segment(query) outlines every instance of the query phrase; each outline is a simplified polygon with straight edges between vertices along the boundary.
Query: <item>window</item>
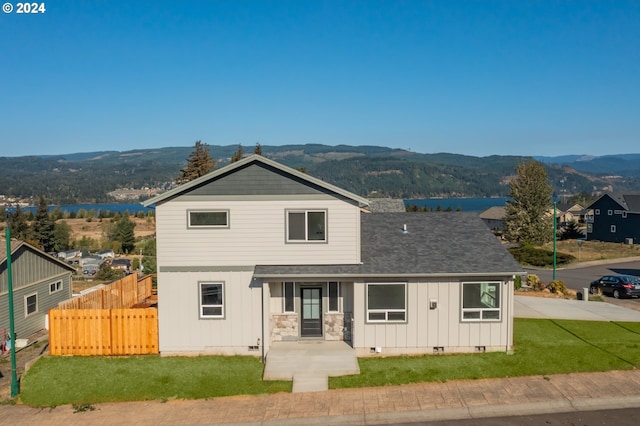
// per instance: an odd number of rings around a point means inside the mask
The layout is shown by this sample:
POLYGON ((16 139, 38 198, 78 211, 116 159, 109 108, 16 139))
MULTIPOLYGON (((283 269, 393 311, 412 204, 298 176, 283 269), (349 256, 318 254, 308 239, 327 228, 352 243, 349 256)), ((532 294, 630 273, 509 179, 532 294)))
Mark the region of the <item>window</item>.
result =
POLYGON ((622 218, 627 218, 627 211, 622 211, 622 218))
POLYGON ((501 316, 500 303, 500 282, 471 282, 469 283, 462 283, 462 321, 499 321, 501 316))
POLYGON ((589 223, 587 225, 587 233, 592 233, 593 231, 593 224, 589 223))
POLYGON ((406 283, 393 283, 375 284, 371 283, 366 285, 367 297, 367 320, 370 322, 406 322, 406 283))
POLYGON ((223 283, 200 283, 200 318, 224 318, 224 288, 223 283))
POLYGON ((37 299, 37 293, 35 293, 25 296, 24 301, 24 305, 25 317, 38 312, 37 299))
POLYGON ((49 293, 51 294, 62 290, 63 286, 62 283, 62 281, 56 281, 58 282, 51 283, 50 286, 49 293))
POLYGON ((188 228, 229 228, 229 211, 223 210, 217 210, 215 211, 188 211, 188 228))
POLYGON ((609 216, 613 215, 613 210, 608 210, 608 214, 609 216))
POLYGON ((326 211, 314 210, 312 211, 287 211, 287 241, 292 242, 322 242, 326 241, 326 211))
POLYGON ((328 285, 329 305, 329 309, 328 307, 329 312, 339 312, 339 282, 329 282, 328 285))
POLYGON ((295 292, 295 286, 294 282, 283 282, 284 303, 283 312, 295 312, 295 303, 294 305, 295 300, 294 296, 295 292))
POLYGON ((610 231, 611 233, 615 233, 616 231, 616 225, 611 225, 610 231))
POLYGON ((595 215, 600 215, 600 209, 595 209, 595 215))

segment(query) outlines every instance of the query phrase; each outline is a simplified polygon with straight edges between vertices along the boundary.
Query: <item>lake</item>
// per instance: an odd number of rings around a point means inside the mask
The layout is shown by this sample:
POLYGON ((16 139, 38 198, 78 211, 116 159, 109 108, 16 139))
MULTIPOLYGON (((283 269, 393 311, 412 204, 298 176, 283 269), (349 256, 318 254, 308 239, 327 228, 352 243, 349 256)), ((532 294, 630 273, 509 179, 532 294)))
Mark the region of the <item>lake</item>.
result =
MULTIPOLYGON (((59 207, 61 211, 69 213, 73 212, 76 213, 82 209, 87 211, 94 210, 95 214, 98 215, 100 211, 109 211, 122 214, 128 211, 131 215, 141 211, 145 213, 152 210, 151 208, 145 207, 138 203, 116 204, 118 203, 106 203, 104 204, 87 204, 65 205, 55 206, 53 205, 49 206, 49 211, 52 211, 59 207)), ((37 210, 37 206, 21 207, 24 212, 31 211, 35 213, 37 210)), ((13 212, 16 208, 7 208, 7 210, 13 212)))

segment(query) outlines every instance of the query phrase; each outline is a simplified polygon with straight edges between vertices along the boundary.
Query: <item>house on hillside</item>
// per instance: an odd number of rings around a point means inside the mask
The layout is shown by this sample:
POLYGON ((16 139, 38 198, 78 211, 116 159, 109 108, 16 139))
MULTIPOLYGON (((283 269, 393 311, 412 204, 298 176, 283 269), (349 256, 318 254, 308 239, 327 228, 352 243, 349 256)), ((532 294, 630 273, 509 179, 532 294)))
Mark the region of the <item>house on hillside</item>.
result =
MULTIPOLYGON (((27 338, 40 330, 45 329, 47 312, 59 303, 72 297, 72 275, 76 270, 63 261, 53 257, 22 241, 11 240, 11 248, 15 331, 19 339, 27 338)), ((0 329, 9 330, 8 287, 8 281, 6 240, 2 239, 0 243, 0 329)))
POLYGON ((556 203, 556 211, 558 223, 560 226, 564 226, 569 222, 574 221, 578 223, 584 223, 585 219, 585 211, 584 207, 577 203, 573 204, 569 203, 556 203))
POLYGON ((419 354, 441 352, 507 351, 513 344, 513 286, 515 275, 526 274, 475 214, 459 212, 443 213, 370 213, 368 200, 259 155, 252 155, 146 201, 144 206, 155 206, 156 213, 160 352, 164 354, 250 354, 266 356, 273 341, 346 340, 358 354, 419 354))
POLYGON ((586 209, 586 219, 587 229, 586 236, 587 240, 636 244, 640 243, 640 194, 623 194, 605 193, 590 205, 586 209))

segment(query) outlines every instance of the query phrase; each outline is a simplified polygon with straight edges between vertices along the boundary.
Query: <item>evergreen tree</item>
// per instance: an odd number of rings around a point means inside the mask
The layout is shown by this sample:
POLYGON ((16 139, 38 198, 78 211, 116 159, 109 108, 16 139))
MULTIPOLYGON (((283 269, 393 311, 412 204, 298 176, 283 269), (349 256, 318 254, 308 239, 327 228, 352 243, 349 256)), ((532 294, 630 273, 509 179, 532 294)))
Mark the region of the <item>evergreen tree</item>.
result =
POLYGON ((262 156, 262 148, 260 143, 256 143, 255 149, 254 150, 254 154, 256 154, 262 156))
POLYGON ((552 213, 550 215, 552 188, 547 178, 546 170, 542 164, 534 159, 520 164, 516 170, 517 176, 511 183, 509 196, 511 200, 506 202, 505 209, 505 236, 509 241, 524 244, 540 245, 553 239, 552 213))
POLYGON ((24 241, 28 241, 31 235, 31 231, 25 215, 18 204, 14 213, 10 215, 9 222, 11 230, 11 237, 20 240, 24 241))
POLYGON ((71 246, 70 242, 71 240, 71 229, 67 222, 63 221, 55 223, 53 234, 53 244, 52 251, 59 252, 69 250, 71 246))
POLYGON ((232 155, 230 163, 234 163, 242 159, 243 155, 244 154, 242 145, 239 144, 236 152, 232 155))
POLYGON ((46 252, 49 252, 53 250, 54 242, 54 233, 55 223, 51 218, 49 214, 49 209, 44 196, 40 196, 38 207, 32 226, 34 240, 38 242, 41 249, 46 252))
POLYGON ((128 214, 124 213, 126 214, 116 223, 117 235, 117 239, 120 243, 120 247, 122 251, 127 254, 132 252, 135 248, 135 236, 134 229, 136 225, 135 222, 131 221, 128 214))
POLYGON ((179 185, 188 182, 205 175, 212 171, 215 167, 215 160, 210 155, 208 145, 198 140, 195 143, 194 149, 187 160, 187 166, 183 169, 180 170, 180 174, 176 181, 179 185))
POLYGON ((574 220, 569 220, 566 224, 560 234, 560 239, 564 240, 571 239, 575 239, 584 238, 585 236, 583 232, 580 228, 578 223, 574 220))
POLYGON ((124 271, 112 268, 107 262, 103 262, 100 266, 98 271, 95 276, 95 279, 103 281, 111 281, 119 279, 124 276, 124 271))

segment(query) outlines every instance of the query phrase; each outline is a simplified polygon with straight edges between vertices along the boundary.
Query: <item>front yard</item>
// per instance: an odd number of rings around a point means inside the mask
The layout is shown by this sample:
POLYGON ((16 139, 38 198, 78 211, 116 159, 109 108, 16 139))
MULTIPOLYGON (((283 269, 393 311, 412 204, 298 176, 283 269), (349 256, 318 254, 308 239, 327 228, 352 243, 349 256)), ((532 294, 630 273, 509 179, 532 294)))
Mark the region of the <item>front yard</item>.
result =
MULTIPOLYGON (((330 379, 330 388, 395 385, 419 382, 490 378, 595 371, 622 370, 640 367, 640 323, 625 323, 555 320, 516 319, 514 332, 515 350, 513 354, 495 353, 460 355, 433 355, 410 357, 368 358, 359 359, 361 374, 330 379)), ((113 401, 186 399, 206 398, 231 395, 291 392, 291 382, 261 381, 262 365, 257 358, 204 356, 196 358, 147 356, 121 357, 48 357, 41 358, 23 377, 20 399, 23 403, 34 406, 53 406, 65 404, 90 404, 113 401)))

